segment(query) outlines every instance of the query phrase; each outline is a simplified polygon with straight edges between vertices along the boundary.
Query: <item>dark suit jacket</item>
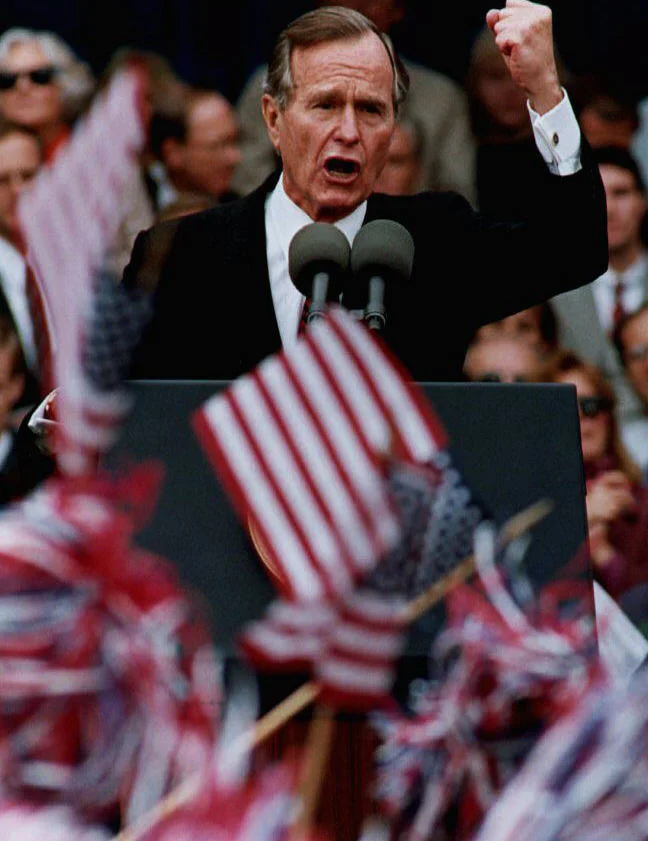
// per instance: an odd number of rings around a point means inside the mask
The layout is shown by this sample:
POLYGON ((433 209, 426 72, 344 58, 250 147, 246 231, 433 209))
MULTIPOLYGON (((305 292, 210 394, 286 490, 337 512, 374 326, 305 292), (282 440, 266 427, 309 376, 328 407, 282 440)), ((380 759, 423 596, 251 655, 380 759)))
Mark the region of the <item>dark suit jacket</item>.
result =
MULTIPOLYGON (((464 199, 453 193, 423 193, 410 197, 370 196, 365 222, 384 217, 398 221, 412 232, 416 248, 411 283, 391 289, 386 303, 388 319, 384 337, 417 381, 461 379, 466 346, 477 327, 543 301, 559 292, 587 283, 603 272, 607 266, 606 205, 598 171, 584 147, 582 171, 569 177, 548 175, 542 189, 529 197, 530 221, 517 224, 495 222, 475 213, 464 199)), ((246 198, 162 225, 139 237, 124 276, 125 284, 154 287, 155 315, 136 356, 131 376, 141 378, 234 379, 282 347, 268 280, 263 204, 276 179, 271 179, 246 198)))

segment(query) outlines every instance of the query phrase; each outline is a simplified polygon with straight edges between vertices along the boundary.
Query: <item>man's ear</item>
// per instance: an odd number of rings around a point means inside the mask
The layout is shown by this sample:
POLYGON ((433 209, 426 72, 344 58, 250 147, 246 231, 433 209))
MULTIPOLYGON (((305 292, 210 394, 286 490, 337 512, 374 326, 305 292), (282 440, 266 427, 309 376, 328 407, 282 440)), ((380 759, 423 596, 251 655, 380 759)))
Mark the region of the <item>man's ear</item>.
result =
POLYGON ((280 154, 279 121, 281 112, 274 97, 269 94, 264 94, 262 98, 262 111, 269 137, 277 153, 280 154))
POLYGON ((184 144, 175 138, 169 137, 162 141, 160 149, 161 157, 166 169, 176 171, 183 168, 184 164, 184 144))

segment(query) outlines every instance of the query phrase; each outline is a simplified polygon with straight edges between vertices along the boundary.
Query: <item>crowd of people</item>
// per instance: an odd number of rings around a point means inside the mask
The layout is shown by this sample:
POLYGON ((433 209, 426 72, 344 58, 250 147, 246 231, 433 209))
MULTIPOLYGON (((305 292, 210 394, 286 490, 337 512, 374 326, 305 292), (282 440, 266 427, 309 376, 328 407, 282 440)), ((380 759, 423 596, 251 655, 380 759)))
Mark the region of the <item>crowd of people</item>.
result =
MULTIPOLYGON (((633 156, 634 141, 640 129, 639 107, 604 78, 573 78, 557 58, 559 80, 569 94, 582 135, 592 146, 607 200, 608 269, 590 283, 573 290, 582 280, 555 285, 569 290, 555 296, 549 282, 547 299, 472 331, 461 375, 479 382, 568 382, 576 386, 587 487, 587 512, 595 574, 617 599, 648 580, 648 489, 648 246, 646 240, 646 162, 633 156)), ((410 90, 398 114, 385 162, 373 188, 394 197, 430 191, 455 191, 482 214, 481 219, 518 223, 530 221, 536 211, 528 197, 541 194, 553 176, 538 151, 525 91, 516 82, 489 25, 475 38, 464 88, 437 72, 404 60, 410 90)), ((151 107, 150 140, 141 160, 141 179, 132 185, 122 227, 105 263, 117 283, 128 263, 137 234, 158 222, 167 222, 226 205, 256 190, 281 167, 281 108, 273 117, 271 96, 280 102, 277 91, 267 85, 268 67, 254 72, 237 103, 230 103, 216 90, 196 89, 179 78, 161 55, 142 54, 157 84, 151 107), (267 125, 278 126, 275 138, 267 125)), ((18 197, 40 170, 56 159, 101 82, 56 34, 14 28, 0 36, 0 325, 2 329, 3 376, 0 431, 15 426, 38 395, 38 357, 27 266, 16 213, 18 197)), ((389 44, 389 32, 406 11, 399 0, 348 0, 333 5, 355 8, 370 18, 389 44)), ((436 367, 411 360, 412 345, 405 345, 404 357, 419 380, 436 367)), ((529 253, 525 264, 516 265, 521 288, 527 273, 551 269, 532 267, 539 255, 529 253)), ((0 464, 10 465, 10 444, 1 433, 0 464)), ((489 276, 484 275, 481 296, 488 302, 489 276)), ((176 336, 168 356, 181 357, 176 336)), ((439 264, 446 275, 453 264, 443 258, 439 264)), ((135 270, 130 266, 124 280, 132 284, 135 270)), ((194 299, 197 310, 212 299, 194 299)), ((187 277, 188 290, 200 279, 187 277)), ((190 276, 198 264, 182 269, 190 276)), ((171 367, 167 376, 183 375, 171 367)), ((240 373, 235 364, 226 374, 240 373)), ((165 376, 158 366, 152 375, 165 376)))

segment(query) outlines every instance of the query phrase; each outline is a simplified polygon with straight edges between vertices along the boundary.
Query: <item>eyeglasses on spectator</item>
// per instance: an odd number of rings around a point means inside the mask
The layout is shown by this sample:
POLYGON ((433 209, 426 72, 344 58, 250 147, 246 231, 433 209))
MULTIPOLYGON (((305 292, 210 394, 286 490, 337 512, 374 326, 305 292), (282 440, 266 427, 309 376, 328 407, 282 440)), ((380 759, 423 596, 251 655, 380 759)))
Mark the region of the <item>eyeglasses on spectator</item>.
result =
POLYGON ((594 396, 588 397, 578 397, 578 403, 579 409, 584 417, 593 418, 598 417, 601 413, 610 411, 612 408, 612 401, 607 398, 594 396))
POLYGON ((26 77, 30 79, 32 83, 41 86, 49 85, 53 80, 58 72, 57 68, 52 66, 48 66, 27 71, 10 72, 8 71, 0 71, 0 90, 9 90, 16 86, 18 80, 22 77, 26 77))

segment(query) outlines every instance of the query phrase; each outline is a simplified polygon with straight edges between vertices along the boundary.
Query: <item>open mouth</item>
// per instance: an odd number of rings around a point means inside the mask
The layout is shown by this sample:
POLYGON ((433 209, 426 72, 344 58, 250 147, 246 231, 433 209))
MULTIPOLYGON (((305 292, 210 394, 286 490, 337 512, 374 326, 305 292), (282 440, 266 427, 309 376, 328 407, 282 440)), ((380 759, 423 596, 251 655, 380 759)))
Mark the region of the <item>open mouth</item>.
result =
POLYGON ((360 166, 357 161, 338 157, 331 157, 325 161, 325 168, 328 174, 334 177, 344 179, 351 179, 360 172, 360 166))

